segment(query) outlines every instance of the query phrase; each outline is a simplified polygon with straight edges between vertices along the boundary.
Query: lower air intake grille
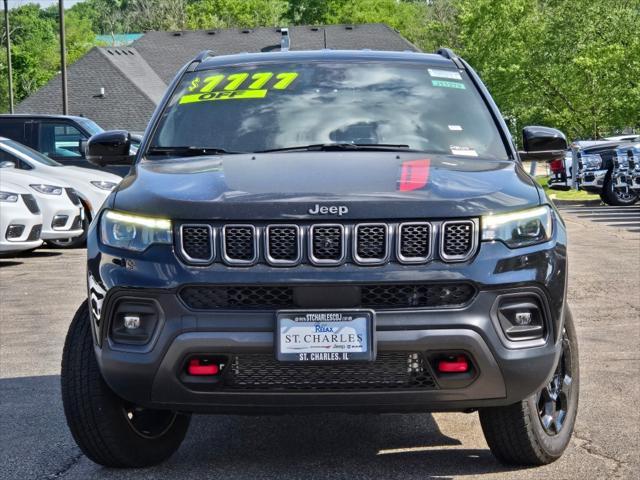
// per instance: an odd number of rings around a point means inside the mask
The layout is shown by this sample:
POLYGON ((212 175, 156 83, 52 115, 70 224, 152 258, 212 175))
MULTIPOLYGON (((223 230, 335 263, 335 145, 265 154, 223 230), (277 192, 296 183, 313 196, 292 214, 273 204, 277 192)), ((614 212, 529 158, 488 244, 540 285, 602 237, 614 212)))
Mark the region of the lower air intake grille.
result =
POLYGON ((452 307, 461 306, 469 302, 475 293, 474 287, 465 283, 458 284, 432 285, 427 284, 421 285, 367 285, 362 287, 362 304, 367 307, 374 308, 401 308, 424 307, 452 307))
POLYGON ((255 227, 248 225, 227 225, 223 227, 223 253, 226 260, 230 263, 252 263, 257 258, 256 243, 256 237, 255 227))
POLYGON ((79 215, 74 218, 71 228, 71 230, 77 230, 82 228, 82 220, 80 215, 79 215))
POLYGON ((444 258, 449 260, 464 259, 473 253, 474 245, 474 223, 470 221, 456 221, 452 222, 446 222, 443 224, 442 247, 442 253, 444 258))
POLYGON ((437 388, 421 354, 408 352, 380 352, 374 362, 364 362, 321 364, 299 364, 277 362, 272 354, 240 355, 233 356, 227 368, 224 383, 224 389, 250 391, 335 390, 433 389, 437 388))
MULTIPOLYGON (((419 308, 440 308, 465 306, 475 296, 475 288, 469 283, 455 283, 453 284, 398 284, 362 285, 358 287, 360 291, 360 301, 352 307, 386 309, 419 308)), ((228 286, 200 285, 198 286, 187 286, 180 291, 180 296, 189 308, 200 310, 230 309, 235 310, 274 310, 284 308, 306 308, 297 302, 295 294, 296 287, 286 286, 228 286)), ((317 295, 331 295, 334 290, 329 289, 325 292, 320 288, 317 295)))
POLYGON ((27 239, 27 241, 35 241, 39 239, 41 234, 42 226, 41 224, 37 224, 39 225, 34 225, 31 230, 27 239))
POLYGON ((202 310, 217 309, 272 309, 289 307, 293 305, 293 288, 284 286, 191 286, 183 289, 180 294, 182 299, 190 308, 202 310))
POLYGON ((183 225, 181 228, 182 250, 188 260, 196 262, 208 262, 213 259, 212 238, 212 229, 207 225, 183 225))

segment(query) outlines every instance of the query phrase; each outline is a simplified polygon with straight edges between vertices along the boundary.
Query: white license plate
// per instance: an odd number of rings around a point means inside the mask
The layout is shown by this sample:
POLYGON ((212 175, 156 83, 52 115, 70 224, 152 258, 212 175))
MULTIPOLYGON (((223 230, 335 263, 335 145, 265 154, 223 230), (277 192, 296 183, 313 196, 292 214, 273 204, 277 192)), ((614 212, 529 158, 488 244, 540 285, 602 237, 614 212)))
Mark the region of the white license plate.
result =
POLYGON ((372 361, 376 358, 373 339, 375 318, 375 313, 370 310, 308 310, 306 311, 279 311, 276 315, 276 356, 279 361, 298 362, 329 362, 372 361))

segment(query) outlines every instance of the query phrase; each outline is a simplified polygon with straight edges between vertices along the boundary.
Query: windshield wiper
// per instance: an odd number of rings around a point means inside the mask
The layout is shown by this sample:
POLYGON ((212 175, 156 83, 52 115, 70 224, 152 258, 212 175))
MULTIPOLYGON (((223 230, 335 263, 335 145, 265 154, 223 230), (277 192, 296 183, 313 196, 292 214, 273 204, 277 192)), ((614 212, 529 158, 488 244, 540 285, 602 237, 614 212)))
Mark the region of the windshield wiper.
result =
POLYGON ((277 148, 258 151, 253 153, 285 152, 292 151, 340 151, 344 150, 353 151, 395 151, 399 150, 412 152, 417 150, 411 149, 409 145, 403 144, 386 144, 352 143, 325 143, 323 144, 315 144, 277 148))
POLYGON ((188 156, 215 155, 237 154, 246 152, 229 151, 224 149, 211 147, 181 146, 175 146, 171 147, 150 147, 147 151, 147 155, 188 156))

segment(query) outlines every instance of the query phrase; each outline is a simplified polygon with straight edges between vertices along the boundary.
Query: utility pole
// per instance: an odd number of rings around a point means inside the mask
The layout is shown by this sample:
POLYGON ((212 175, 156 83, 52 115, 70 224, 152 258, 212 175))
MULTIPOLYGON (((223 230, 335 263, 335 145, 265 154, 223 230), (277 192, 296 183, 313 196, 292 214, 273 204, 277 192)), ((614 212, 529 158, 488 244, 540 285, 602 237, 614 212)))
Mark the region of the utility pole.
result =
POLYGON ((63 115, 68 115, 68 98, 66 68, 66 54, 65 35, 64 12, 64 0, 59 0, 59 12, 60 46, 61 68, 62 105, 63 115))
POLYGON ((8 69, 8 80, 9 102, 9 109, 10 113, 14 113, 14 102, 13 89, 12 68, 11 51, 10 34, 9 17, 8 0, 4 0, 5 20, 6 42, 7 55, 8 69))

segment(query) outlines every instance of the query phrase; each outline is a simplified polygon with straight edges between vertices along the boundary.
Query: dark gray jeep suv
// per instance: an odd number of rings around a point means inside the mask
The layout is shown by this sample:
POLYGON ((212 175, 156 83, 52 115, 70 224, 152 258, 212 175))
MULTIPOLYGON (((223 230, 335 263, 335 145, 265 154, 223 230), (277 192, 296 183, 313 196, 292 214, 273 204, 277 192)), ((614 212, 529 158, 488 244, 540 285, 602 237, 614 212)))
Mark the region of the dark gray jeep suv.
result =
POLYGON ((216 57, 205 51, 180 71, 151 120, 135 159, 129 155, 130 135, 122 131, 101 132, 88 140, 88 158, 98 165, 135 163, 93 222, 88 235, 88 296, 70 325, 62 365, 62 392, 67 422, 80 448, 91 460, 107 466, 134 467, 153 465, 169 457, 183 441, 192 413, 259 414, 330 411, 373 412, 478 411, 489 446, 498 459, 510 464, 541 465, 558 459, 570 440, 578 404, 578 354, 575 329, 566 300, 567 268, 566 230, 560 215, 521 164, 521 158, 562 158, 567 144, 562 132, 544 127, 527 127, 523 133, 524 152, 517 152, 500 113, 479 78, 465 61, 444 48, 436 54, 359 51, 277 52, 216 57))

